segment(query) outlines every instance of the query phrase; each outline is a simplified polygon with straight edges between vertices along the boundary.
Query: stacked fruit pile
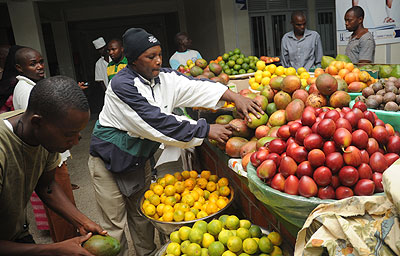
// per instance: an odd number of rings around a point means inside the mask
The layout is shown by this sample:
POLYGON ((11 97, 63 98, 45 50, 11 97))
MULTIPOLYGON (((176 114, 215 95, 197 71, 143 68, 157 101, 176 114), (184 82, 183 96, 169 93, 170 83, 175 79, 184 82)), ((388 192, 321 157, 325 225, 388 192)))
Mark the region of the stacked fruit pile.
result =
POLYGON ((162 178, 158 179, 157 182, 151 184, 150 189, 145 192, 142 207, 143 211, 148 217, 165 222, 171 222, 190 221, 195 219, 202 218, 217 212, 224 208, 228 203, 230 199, 228 198, 231 193, 229 186, 229 182, 227 178, 220 178, 216 175, 212 175, 209 170, 203 170, 198 178, 197 171, 184 171, 181 173, 178 172, 173 175, 167 174, 162 178))
POLYGON ((252 225, 250 221, 244 219, 240 220, 236 215, 222 215, 219 219, 215 219, 208 223, 204 221, 197 221, 192 228, 185 226, 181 227, 178 231, 171 233, 170 238, 171 242, 166 249, 166 255, 172 255, 177 256, 181 255, 196 256, 210 255, 211 256, 233 256, 237 255, 244 256, 249 255, 272 256, 283 255, 282 251, 279 246, 281 245, 282 239, 279 233, 275 232, 271 232, 266 236, 262 234, 260 227, 256 225, 252 225))
POLYGON ((396 112, 399 111, 400 99, 400 78, 391 77, 386 80, 385 79, 381 79, 377 82, 362 90, 362 96, 357 96, 355 100, 356 102, 360 101, 365 103, 369 109, 377 109, 396 112))
POLYGON ((225 84, 229 83, 229 76, 222 72, 222 68, 219 64, 215 63, 211 63, 208 65, 207 61, 203 59, 197 59, 193 64, 192 60, 188 60, 188 65, 190 68, 186 67, 182 65, 179 66, 177 71, 178 71, 188 76, 192 76, 198 78, 208 79, 225 84))
POLYGON ((352 109, 347 107, 331 110, 318 108, 306 107, 299 120, 290 122, 286 125, 281 126, 277 132, 278 138, 267 143, 250 156, 250 161, 257 170, 257 176, 273 188, 289 194, 310 197, 317 196, 322 199, 341 199, 355 195, 371 195, 375 192, 382 192, 382 174, 393 162, 399 158, 400 148, 400 137, 395 132, 392 126, 378 119, 375 113, 368 111, 366 105, 361 102, 357 102, 352 109))
POLYGON ((240 49, 237 48, 232 51, 225 53, 221 56, 219 56, 216 60, 221 67, 222 65, 223 72, 227 74, 228 75, 236 75, 255 72, 256 68, 256 63, 259 59, 255 56, 246 56, 242 53, 240 49))
POLYGON ((333 76, 338 79, 341 86, 345 88, 347 87, 346 91, 351 92, 360 92, 369 85, 377 81, 366 71, 362 71, 358 68, 355 67, 352 63, 348 63, 341 61, 332 61, 329 65, 325 70, 318 68, 314 71, 314 76, 317 77, 322 74, 327 73, 333 76))
POLYGON ((286 68, 282 66, 277 66, 274 64, 265 65, 267 64, 261 60, 256 62, 256 66, 257 70, 255 73, 254 77, 249 79, 249 84, 251 89, 261 91, 268 85, 270 85, 270 81, 275 77, 281 76, 282 78, 290 75, 294 75, 300 78, 301 84, 303 89, 305 89, 307 85, 307 79, 310 78, 310 74, 306 70, 305 68, 298 68, 297 72, 296 69, 292 67, 286 68))

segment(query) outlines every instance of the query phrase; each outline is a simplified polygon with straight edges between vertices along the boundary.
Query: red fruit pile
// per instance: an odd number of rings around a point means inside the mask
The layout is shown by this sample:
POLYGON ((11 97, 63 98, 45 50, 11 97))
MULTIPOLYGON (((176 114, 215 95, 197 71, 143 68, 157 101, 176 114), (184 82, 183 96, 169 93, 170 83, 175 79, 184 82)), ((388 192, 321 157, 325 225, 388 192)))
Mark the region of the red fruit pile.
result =
POLYGON ((364 196, 383 191, 382 180, 382 173, 394 162, 399 158, 400 150, 400 134, 394 131, 393 127, 379 119, 374 112, 368 111, 366 105, 358 101, 352 108, 335 109, 306 107, 300 120, 291 121, 287 125, 281 126, 277 132, 278 139, 268 142, 256 152, 251 155, 250 160, 253 166, 257 168, 257 176, 275 189, 293 195, 300 195, 306 197, 312 197, 316 196, 322 199, 341 199, 355 195, 364 196))

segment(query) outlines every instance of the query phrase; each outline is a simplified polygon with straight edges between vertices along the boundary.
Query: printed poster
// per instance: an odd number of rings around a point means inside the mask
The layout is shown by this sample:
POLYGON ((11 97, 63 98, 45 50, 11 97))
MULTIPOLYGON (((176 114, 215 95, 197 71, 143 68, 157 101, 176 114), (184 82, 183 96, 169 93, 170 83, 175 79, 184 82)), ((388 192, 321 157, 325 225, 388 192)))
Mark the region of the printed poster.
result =
POLYGON ((364 19, 364 27, 368 28, 373 35, 377 45, 381 44, 400 43, 400 0, 336 0, 336 14, 337 36, 337 45, 347 45, 352 32, 346 30, 344 18, 346 11, 354 5, 357 5, 363 8, 365 14, 364 19))

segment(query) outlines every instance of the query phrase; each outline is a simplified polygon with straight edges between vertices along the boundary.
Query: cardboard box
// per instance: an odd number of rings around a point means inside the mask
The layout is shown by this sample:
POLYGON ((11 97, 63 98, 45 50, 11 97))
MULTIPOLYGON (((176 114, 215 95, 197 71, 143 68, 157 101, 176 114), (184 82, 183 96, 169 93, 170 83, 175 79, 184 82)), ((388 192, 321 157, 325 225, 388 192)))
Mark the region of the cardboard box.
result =
POLYGON ((228 85, 233 91, 235 91, 234 88, 233 90, 229 84, 234 84, 236 86, 236 92, 239 92, 244 89, 248 89, 250 87, 249 84, 249 78, 244 78, 246 79, 240 79, 230 80, 228 85))

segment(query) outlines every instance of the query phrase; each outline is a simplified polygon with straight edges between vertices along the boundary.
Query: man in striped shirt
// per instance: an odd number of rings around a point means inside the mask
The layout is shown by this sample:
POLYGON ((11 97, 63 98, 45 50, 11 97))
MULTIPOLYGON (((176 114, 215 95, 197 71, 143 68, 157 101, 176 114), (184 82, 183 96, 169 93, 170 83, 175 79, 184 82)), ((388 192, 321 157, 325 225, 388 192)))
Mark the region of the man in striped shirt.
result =
POLYGON ((118 39, 113 39, 108 43, 107 48, 108 53, 112 60, 108 65, 107 68, 107 72, 108 80, 110 81, 118 72, 124 68, 125 68, 128 63, 127 59, 124 55, 124 49, 122 45, 122 41, 118 39))

